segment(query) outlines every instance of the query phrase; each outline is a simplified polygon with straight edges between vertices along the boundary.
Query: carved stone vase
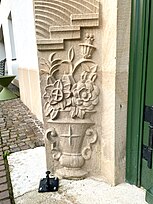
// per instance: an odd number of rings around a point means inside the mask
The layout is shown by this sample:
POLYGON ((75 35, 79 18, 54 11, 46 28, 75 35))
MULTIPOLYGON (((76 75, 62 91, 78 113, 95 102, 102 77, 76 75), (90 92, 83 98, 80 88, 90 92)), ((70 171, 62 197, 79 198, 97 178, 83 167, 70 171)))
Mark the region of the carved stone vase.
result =
POLYGON ((76 119, 69 117, 69 112, 62 111, 62 115, 60 112, 60 117, 56 120, 51 120, 47 121, 50 123, 51 128, 46 131, 46 136, 49 141, 53 144, 52 154, 53 154, 54 159, 59 160, 59 161, 61 168, 56 171, 56 172, 59 176, 63 178, 74 179, 80 179, 85 178, 88 172, 83 170, 82 169, 86 159, 90 159, 91 155, 91 145, 96 142, 97 138, 97 134, 94 130, 90 128, 94 124, 89 118, 81 119, 78 118, 76 119), (83 148, 84 138, 87 137, 86 142, 86 143, 83 148))

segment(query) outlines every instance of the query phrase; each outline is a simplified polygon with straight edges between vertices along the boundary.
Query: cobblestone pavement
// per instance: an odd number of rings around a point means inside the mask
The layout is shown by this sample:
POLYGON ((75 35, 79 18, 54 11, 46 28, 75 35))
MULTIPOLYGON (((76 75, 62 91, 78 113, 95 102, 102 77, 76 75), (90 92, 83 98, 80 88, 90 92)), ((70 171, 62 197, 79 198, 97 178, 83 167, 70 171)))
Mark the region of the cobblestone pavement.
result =
POLYGON ((0 204, 14 204, 13 194, 12 191, 9 173, 9 168, 7 162, 7 156, 11 153, 19 151, 37 147, 39 146, 43 146, 44 144, 43 138, 44 132, 42 123, 32 114, 26 106, 22 103, 20 99, 13 99, 15 100, 3 101, 5 102, 0 102, 0 204))

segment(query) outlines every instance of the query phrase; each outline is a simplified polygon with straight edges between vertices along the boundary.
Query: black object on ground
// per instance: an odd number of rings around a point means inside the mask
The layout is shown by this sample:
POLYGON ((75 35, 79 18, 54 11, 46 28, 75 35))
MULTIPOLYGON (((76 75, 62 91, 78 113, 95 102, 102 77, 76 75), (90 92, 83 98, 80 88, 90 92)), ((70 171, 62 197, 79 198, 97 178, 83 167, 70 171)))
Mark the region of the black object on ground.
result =
POLYGON ((51 176, 51 177, 49 176, 50 172, 51 171, 47 171, 46 174, 46 178, 41 179, 40 182, 38 192, 53 192, 58 191, 59 184, 59 180, 58 177, 51 176))

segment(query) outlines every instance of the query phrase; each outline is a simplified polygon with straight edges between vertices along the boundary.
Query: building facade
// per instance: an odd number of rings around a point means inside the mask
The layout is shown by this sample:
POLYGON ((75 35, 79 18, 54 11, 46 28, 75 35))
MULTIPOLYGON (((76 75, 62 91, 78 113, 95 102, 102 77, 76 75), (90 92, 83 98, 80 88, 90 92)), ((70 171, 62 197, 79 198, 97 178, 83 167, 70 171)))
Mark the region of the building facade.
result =
POLYGON ((33 8, 33 1, 26 1, 26 4, 22 1, 13 1, 7 0, 9 1, 0 1, 0 37, 1 35, 0 44, 0 60, 5 58, 7 59, 6 64, 6 68, 9 75, 16 75, 16 80, 13 82, 20 87, 20 91, 21 99, 30 109, 36 116, 37 114, 38 119, 42 121, 42 111, 40 89, 40 84, 38 64, 37 50, 35 30, 35 26, 33 8))
POLYGON ((116 0, 64 0, 32 0, 23 1, 19 0, 1 0, 0 5, 0 59, 6 58, 8 74, 17 76, 14 83, 19 84, 21 99, 24 103, 44 124, 46 131, 45 138, 46 148, 47 168, 53 171, 62 177, 78 179, 88 176, 93 176, 104 180, 114 185, 125 181, 126 163, 126 149, 127 145, 126 140, 127 114, 128 90, 129 57, 130 47, 130 35, 131 9, 136 1, 116 0))

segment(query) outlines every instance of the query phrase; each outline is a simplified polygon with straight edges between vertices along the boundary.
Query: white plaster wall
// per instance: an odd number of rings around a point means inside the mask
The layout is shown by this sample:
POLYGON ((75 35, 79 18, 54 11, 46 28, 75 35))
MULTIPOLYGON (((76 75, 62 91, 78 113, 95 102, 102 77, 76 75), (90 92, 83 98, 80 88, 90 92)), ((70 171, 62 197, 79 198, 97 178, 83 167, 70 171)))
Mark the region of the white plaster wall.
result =
POLYGON ((0 60, 4 59, 5 57, 5 51, 4 44, 0 42, 0 60))
POLYGON ((11 60, 12 58, 10 47, 10 39, 9 34, 8 17, 11 10, 12 18, 12 20, 14 37, 15 47, 17 60, 18 60, 19 67, 24 67, 28 69, 32 67, 34 69, 38 69, 37 50, 36 46, 35 29, 34 23, 33 8, 33 1, 29 0, 24 1, 20 0, 2 0, 0 6, 0 25, 4 26, 3 27, 4 37, 6 52, 6 53, 8 60, 11 60))
POLYGON ((20 0, 2 0, 0 6, 0 26, 2 25, 3 29, 6 54, 8 70, 8 74, 13 74, 17 75, 17 80, 19 76, 20 94, 21 99, 42 122, 41 98, 40 91, 40 86, 38 64, 37 52, 35 32, 34 18, 33 9, 33 0, 27 0, 26 1, 20 0), (11 46, 9 30, 8 17, 11 11, 14 39, 16 57, 17 61, 11 61, 14 56, 10 48, 11 46), (26 70, 28 77, 25 78, 20 76, 19 75, 19 70, 24 70, 22 69, 26 70), (35 81, 34 85, 33 85, 33 81, 30 75, 31 71, 35 70, 35 81), (31 91, 31 86, 36 86, 35 87, 35 92, 34 97, 31 91), (26 86, 27 83, 27 88, 26 86), (37 102, 36 100, 37 97, 37 102))

